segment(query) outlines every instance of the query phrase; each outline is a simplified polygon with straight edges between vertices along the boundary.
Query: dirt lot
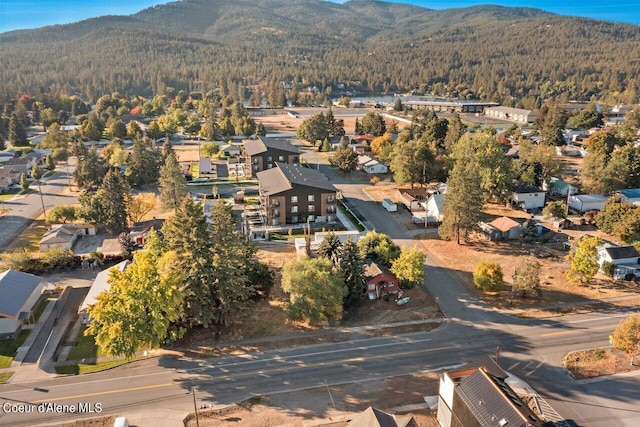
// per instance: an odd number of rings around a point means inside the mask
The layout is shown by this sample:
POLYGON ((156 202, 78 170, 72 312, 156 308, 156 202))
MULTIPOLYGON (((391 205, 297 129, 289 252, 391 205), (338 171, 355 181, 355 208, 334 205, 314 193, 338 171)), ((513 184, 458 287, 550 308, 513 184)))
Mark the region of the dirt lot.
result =
POLYGON ((611 348, 601 348, 592 350, 580 351, 571 353, 565 356, 564 363, 568 371, 577 379, 582 379, 635 371, 640 370, 639 357, 634 358, 634 365, 631 364, 631 358, 626 354, 618 350, 611 348))

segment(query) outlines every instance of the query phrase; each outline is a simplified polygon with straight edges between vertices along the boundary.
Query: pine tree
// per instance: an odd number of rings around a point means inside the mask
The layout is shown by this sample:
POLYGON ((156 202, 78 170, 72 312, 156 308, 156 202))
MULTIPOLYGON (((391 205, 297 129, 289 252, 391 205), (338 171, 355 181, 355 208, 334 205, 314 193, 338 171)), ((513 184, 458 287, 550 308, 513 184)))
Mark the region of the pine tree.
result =
POLYGON ((176 209, 187 194, 186 180, 175 155, 172 153, 166 157, 164 165, 160 168, 160 179, 159 177, 161 204, 168 209, 176 209))
POLYGON ((202 204, 195 202, 189 197, 184 197, 173 216, 166 221, 163 227, 163 232, 167 249, 174 251, 179 255, 177 268, 182 274, 184 286, 189 290, 189 294, 186 298, 181 317, 182 321, 191 326, 200 325, 207 327, 214 325, 218 319, 212 308, 214 303, 216 290, 214 281, 213 254, 210 248, 211 240, 209 226, 204 215, 202 204))
POLYGON ((325 236, 318 249, 318 255, 326 258, 332 261, 335 266, 339 266, 341 243, 339 237, 335 233, 331 232, 325 236))
POLYGON ((101 188, 103 196, 101 202, 103 211, 105 215, 105 220, 104 225, 107 232, 111 234, 118 234, 124 231, 128 228, 127 213, 127 204, 131 194, 130 189, 124 178, 119 172, 111 170, 105 176, 101 188))
POLYGON ((364 268, 362 259, 357 245, 350 237, 340 248, 339 261, 339 269, 343 276, 345 284, 348 290, 348 294, 346 298, 346 305, 359 300, 363 293, 364 277, 364 268))
POLYGON ((56 166, 54 161, 52 155, 47 155, 45 159, 45 163, 46 167, 49 171, 54 171, 56 166))
POLYGON ((25 191, 29 189, 30 184, 25 173, 22 173, 20 176, 20 187, 25 191))
POLYGON ((26 131, 22 122, 14 112, 11 116, 9 123, 9 139, 13 146, 19 147, 24 146, 28 146, 29 144, 26 131))

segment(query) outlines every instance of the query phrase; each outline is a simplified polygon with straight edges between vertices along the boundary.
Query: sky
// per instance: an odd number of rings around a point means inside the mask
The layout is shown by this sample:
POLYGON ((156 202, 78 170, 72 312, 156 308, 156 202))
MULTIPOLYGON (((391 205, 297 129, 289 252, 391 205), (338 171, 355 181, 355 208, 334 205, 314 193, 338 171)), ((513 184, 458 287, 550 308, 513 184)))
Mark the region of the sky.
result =
MULTIPOLYGON (((70 23, 93 17, 108 15, 129 15, 151 6, 167 2, 162 0, 0 0, 0 33, 18 29, 36 28, 49 25, 70 23)), ((432 9, 456 8, 484 4, 495 4, 503 6, 533 7, 560 14, 623 22, 640 25, 640 0, 514 0, 510 1, 494 0, 456 0, 442 1, 420 0, 393 0, 398 3, 412 4, 432 9)))

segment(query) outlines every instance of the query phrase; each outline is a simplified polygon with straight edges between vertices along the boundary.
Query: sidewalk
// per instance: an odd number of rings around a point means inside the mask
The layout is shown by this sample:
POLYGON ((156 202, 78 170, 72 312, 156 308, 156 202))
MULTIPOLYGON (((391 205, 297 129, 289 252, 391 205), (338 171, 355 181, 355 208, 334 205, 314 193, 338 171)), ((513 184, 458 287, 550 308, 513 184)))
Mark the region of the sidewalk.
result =
POLYGON ((640 299, 640 295, 625 295, 627 296, 612 297, 599 300, 588 300, 572 302, 554 304, 543 306, 524 309, 502 309, 501 312, 508 315, 518 315, 527 312, 534 311, 552 310, 569 307, 576 307, 593 305, 611 303, 628 300, 640 299))

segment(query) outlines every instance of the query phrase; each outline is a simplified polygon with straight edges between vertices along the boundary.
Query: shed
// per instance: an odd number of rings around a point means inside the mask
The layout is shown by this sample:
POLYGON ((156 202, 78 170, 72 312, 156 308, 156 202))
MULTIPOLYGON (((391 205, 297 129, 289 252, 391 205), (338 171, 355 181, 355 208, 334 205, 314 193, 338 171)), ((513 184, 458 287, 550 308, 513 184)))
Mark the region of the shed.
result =
POLYGON ((410 194, 406 192, 400 192, 399 198, 402 204, 404 204, 410 211, 414 211, 421 210, 421 208, 419 200, 410 194))
POLYGON ((443 206, 444 198, 442 194, 434 193, 427 201, 425 206, 427 214, 427 221, 432 222, 442 222, 443 216, 443 206))
POLYGON ((0 339, 14 339, 21 330, 23 325, 30 319, 33 313, 33 309, 44 289, 46 284, 45 280, 38 276, 9 269, 0 274, 0 339))

